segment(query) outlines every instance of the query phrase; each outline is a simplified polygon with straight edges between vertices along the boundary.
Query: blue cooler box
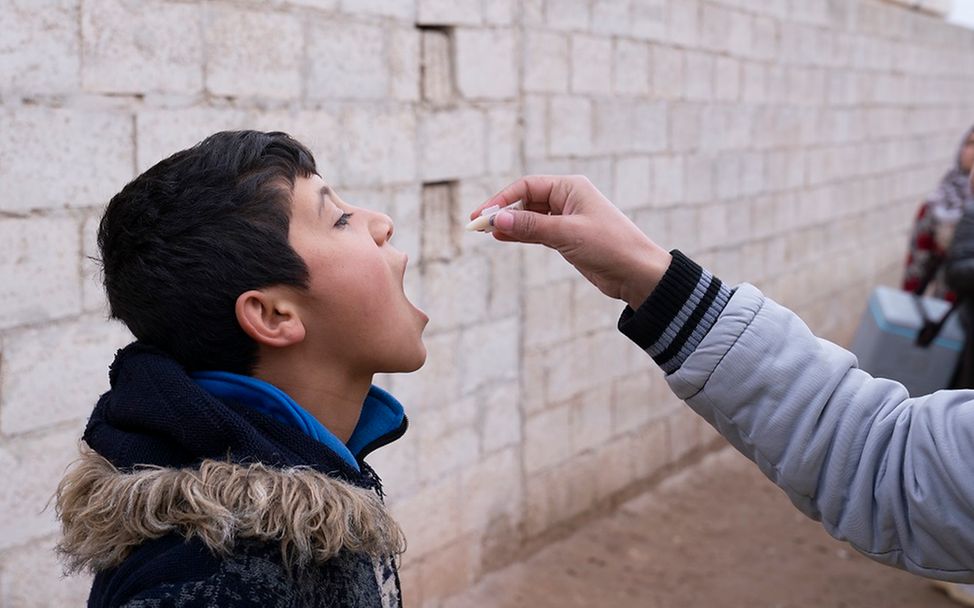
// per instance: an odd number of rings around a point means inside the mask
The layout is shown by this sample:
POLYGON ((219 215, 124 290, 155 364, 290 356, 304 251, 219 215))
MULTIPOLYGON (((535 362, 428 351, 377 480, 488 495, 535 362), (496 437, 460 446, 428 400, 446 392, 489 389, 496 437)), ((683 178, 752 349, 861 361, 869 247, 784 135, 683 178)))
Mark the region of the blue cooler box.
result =
POLYGON ((916 347, 915 339, 924 322, 917 305, 923 306, 929 319, 937 321, 949 310, 950 304, 943 300, 925 297, 918 300, 913 294, 881 285, 874 290, 850 349, 858 358, 860 368, 877 377, 893 379, 903 384, 912 396, 925 395, 947 387, 953 375, 963 347, 964 333, 956 312, 950 317, 933 343, 927 348, 916 347))

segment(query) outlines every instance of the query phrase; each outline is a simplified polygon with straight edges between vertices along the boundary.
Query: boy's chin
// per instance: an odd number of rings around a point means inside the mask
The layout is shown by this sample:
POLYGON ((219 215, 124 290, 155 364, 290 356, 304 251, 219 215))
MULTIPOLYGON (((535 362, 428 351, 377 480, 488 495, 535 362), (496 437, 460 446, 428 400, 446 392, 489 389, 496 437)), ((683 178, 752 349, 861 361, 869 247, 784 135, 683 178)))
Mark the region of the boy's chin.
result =
POLYGON ((425 345, 421 345, 421 347, 415 352, 402 357, 391 365, 383 373, 407 373, 414 372, 422 368, 425 363, 427 356, 425 345))

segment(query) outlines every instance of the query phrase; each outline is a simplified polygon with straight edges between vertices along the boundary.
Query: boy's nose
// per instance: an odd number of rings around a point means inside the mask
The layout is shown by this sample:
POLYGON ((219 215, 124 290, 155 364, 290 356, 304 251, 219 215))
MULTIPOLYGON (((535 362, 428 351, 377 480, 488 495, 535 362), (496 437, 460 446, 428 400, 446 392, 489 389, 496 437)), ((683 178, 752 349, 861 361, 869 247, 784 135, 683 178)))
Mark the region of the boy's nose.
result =
POLYGON ((377 244, 382 244, 390 240, 394 232, 394 225, 392 219, 386 214, 375 212, 370 223, 370 227, 373 237, 377 244))

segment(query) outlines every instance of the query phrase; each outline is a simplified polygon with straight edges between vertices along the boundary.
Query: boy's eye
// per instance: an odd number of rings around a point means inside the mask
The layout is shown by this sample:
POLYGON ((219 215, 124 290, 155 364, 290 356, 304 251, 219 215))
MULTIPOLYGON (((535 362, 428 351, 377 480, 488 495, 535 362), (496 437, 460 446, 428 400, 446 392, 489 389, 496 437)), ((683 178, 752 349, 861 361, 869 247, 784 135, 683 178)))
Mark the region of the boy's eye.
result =
POLYGON ((348 225, 348 219, 354 214, 350 213, 342 213, 342 214, 336 223, 334 227, 340 227, 348 225))

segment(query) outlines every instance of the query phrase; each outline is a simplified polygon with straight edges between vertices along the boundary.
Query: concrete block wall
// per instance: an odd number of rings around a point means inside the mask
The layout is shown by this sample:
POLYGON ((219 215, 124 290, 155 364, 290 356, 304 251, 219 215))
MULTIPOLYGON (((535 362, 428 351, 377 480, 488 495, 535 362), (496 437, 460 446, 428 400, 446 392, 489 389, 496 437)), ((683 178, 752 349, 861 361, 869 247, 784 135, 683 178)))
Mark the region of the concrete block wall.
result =
POLYGON ((554 253, 461 233, 467 211, 523 172, 584 173, 658 242, 688 252, 730 282, 750 280, 802 314, 816 331, 841 342, 849 337, 872 285, 898 280, 909 222, 917 204, 949 165, 959 136, 972 120, 974 34, 880 0, 272 0, 41 0, 0 0, 0 370, 0 606, 50 606, 82 603, 89 579, 63 579, 52 551, 58 529, 47 500, 70 459, 93 400, 107 387, 107 364, 130 334, 106 318, 93 239, 104 203, 128 180, 169 154, 223 128, 287 130, 313 148, 324 176, 349 200, 386 211, 397 221, 396 243, 414 259, 406 290, 430 315, 427 367, 414 375, 378 378, 405 403, 414 425, 406 438, 372 457, 410 541, 401 572, 408 606, 432 606, 571 522, 674 467, 713 440, 713 433, 669 395, 659 371, 614 329, 620 305, 604 298, 554 253))

